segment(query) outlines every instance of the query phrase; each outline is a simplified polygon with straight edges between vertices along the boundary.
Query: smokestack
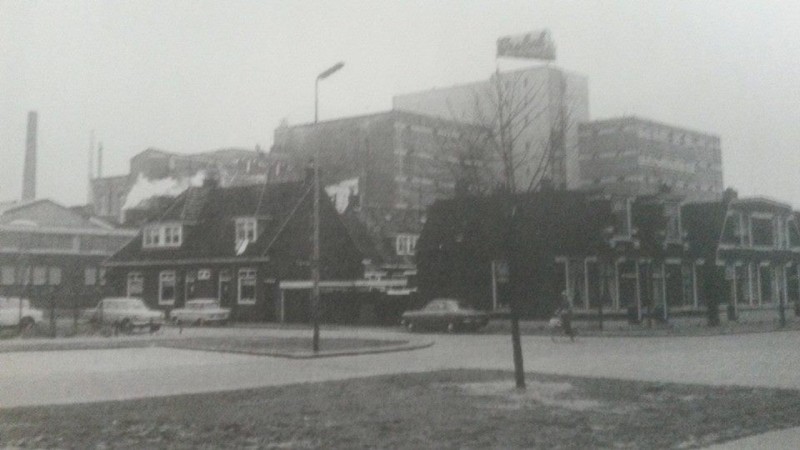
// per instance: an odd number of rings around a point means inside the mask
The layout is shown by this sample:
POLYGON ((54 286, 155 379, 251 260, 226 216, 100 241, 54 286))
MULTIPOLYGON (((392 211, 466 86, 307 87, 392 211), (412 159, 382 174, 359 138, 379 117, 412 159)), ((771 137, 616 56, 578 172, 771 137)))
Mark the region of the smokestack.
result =
POLYGON ((37 141, 37 113, 31 110, 28 115, 26 146, 26 150, 24 164, 22 194, 22 202, 36 199, 36 159, 37 141))
POLYGON ((97 160, 97 178, 102 178, 102 174, 103 154, 103 145, 101 141, 99 144, 97 160))
POLYGON ((90 144, 88 154, 88 172, 87 199, 87 203, 93 203, 93 194, 92 181, 94 177, 94 166, 93 162, 94 152, 94 143, 95 139, 94 134, 94 130, 92 130, 90 134, 90 144))

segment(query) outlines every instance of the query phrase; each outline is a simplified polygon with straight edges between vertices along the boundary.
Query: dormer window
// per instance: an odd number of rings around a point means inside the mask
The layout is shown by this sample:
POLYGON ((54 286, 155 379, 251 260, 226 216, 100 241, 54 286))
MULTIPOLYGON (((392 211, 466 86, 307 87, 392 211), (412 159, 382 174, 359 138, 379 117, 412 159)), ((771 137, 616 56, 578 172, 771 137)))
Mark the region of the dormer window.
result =
POLYGON ((167 247, 171 248, 178 247, 182 244, 182 226, 179 224, 152 224, 145 227, 143 231, 143 248, 162 248, 167 247))
POLYGON ((415 255, 416 244, 419 236, 415 234, 401 234, 396 237, 396 251, 397 255, 404 256, 411 256, 415 255))
POLYGON ((256 218, 237 218, 235 224, 235 230, 236 244, 237 246, 244 242, 251 243, 256 241, 257 237, 257 222, 256 218))

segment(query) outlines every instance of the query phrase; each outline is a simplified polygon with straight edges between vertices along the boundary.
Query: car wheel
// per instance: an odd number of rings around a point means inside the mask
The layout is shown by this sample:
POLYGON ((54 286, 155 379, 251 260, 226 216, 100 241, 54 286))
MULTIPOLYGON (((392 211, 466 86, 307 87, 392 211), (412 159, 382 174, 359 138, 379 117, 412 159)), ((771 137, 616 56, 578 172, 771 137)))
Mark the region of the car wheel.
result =
POLYGON ((30 317, 23 317, 19 323, 20 333, 24 333, 29 331, 34 327, 35 323, 34 319, 30 317))
POLYGON ((447 331, 448 333, 452 333, 456 331, 456 327, 455 323, 451 322, 447 324, 447 331))
POLYGON ((120 331, 124 334, 131 334, 133 331, 133 326, 132 322, 128 319, 124 319, 120 324, 120 331))

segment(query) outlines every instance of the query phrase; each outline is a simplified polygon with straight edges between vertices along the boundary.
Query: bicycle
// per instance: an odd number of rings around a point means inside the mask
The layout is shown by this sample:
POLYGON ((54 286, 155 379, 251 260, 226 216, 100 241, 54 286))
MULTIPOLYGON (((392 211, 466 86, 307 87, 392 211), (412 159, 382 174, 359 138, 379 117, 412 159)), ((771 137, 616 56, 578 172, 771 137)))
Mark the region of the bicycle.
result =
POLYGON ((563 335, 569 337, 571 342, 574 342, 576 334, 574 329, 571 326, 565 327, 561 317, 557 316, 550 319, 548 323, 548 326, 550 330, 550 336, 552 341, 555 342, 557 341, 556 337, 563 335))

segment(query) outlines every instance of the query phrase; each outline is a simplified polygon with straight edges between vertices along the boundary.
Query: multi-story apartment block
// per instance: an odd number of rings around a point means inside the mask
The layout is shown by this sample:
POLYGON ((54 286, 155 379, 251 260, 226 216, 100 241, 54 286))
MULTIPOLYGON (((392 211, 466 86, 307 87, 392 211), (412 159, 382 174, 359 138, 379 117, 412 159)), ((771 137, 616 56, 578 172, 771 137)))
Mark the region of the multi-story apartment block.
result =
POLYGON ((718 136, 689 130, 635 117, 623 117, 579 124, 580 149, 579 154, 581 188, 601 188, 606 192, 622 195, 652 194, 667 189, 674 193, 686 196, 688 200, 707 200, 719 198, 723 190, 723 179, 720 140, 718 136))
POLYGON ((502 140, 507 143, 514 142, 508 154, 513 155, 512 170, 503 169, 502 161, 495 161, 496 177, 508 178, 507 173, 512 173, 517 190, 523 191, 545 179, 557 188, 577 189, 580 181, 578 162, 578 123, 589 121, 588 86, 587 77, 547 65, 506 72, 497 72, 488 80, 400 95, 393 97, 393 108, 488 127, 494 134, 497 142, 502 128, 505 135, 502 140))

